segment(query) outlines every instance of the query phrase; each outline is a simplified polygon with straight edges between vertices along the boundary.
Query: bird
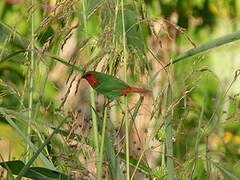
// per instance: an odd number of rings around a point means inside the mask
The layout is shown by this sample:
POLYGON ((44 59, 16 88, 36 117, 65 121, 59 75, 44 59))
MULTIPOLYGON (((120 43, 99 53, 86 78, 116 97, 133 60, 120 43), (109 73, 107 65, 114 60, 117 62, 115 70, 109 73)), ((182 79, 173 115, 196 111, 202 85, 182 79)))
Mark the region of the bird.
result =
POLYGON ((122 96, 126 95, 130 93, 149 94, 151 93, 151 91, 146 89, 133 87, 129 86, 128 84, 121 80, 115 77, 101 72, 93 71, 88 71, 82 75, 81 79, 86 79, 93 89, 97 91, 98 93, 102 94, 108 98, 112 100, 113 100, 121 96, 122 96))

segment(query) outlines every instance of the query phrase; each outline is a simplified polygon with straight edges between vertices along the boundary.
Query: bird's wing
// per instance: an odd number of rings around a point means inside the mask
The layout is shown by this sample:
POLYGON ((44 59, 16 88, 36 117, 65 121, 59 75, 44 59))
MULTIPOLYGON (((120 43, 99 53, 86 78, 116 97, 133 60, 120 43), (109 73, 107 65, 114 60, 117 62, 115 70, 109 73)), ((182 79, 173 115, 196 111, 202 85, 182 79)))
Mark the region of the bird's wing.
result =
POLYGON ((108 79, 106 80, 102 80, 98 81, 97 85, 95 86, 95 90, 98 91, 108 91, 117 90, 121 90, 131 87, 129 86, 125 83, 122 81, 118 79, 108 79))

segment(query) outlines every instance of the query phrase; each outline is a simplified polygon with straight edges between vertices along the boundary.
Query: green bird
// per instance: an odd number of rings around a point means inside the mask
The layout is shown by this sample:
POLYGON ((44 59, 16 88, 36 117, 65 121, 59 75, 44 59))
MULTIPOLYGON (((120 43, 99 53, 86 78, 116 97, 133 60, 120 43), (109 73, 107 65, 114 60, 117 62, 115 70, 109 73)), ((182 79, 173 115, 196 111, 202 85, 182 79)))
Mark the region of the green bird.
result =
POLYGON ((152 92, 149 90, 144 89, 140 88, 132 87, 127 84, 123 81, 115 77, 104 73, 93 71, 88 71, 90 72, 86 72, 82 77, 84 79, 86 79, 93 89, 95 89, 98 93, 102 94, 112 100, 119 97, 130 93, 133 93, 148 94, 152 92))

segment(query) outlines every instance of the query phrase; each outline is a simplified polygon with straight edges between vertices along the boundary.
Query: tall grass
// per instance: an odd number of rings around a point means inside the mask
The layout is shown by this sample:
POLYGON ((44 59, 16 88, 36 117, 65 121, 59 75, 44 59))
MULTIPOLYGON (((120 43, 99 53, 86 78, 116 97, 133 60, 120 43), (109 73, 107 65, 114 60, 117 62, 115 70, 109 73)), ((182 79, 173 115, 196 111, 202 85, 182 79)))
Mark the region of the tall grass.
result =
MULTIPOLYGON (((210 179, 219 178, 238 179, 240 166, 236 159, 239 155, 239 132, 237 123, 239 118, 239 94, 231 94, 230 90, 240 77, 238 67, 232 71, 234 75, 229 75, 231 82, 229 86, 225 86, 223 82, 211 68, 211 51, 219 51, 216 47, 224 45, 222 51, 230 41, 234 45, 239 39, 240 35, 239 31, 216 37, 210 36, 210 30, 202 28, 196 33, 190 32, 193 27, 189 27, 190 35, 174 23, 174 18, 169 20, 157 16, 153 4, 142 1, 104 1, 90 0, 70 1, 66 0, 44 5, 15 4, 9 5, 7 1, 0 4, 2 10, 0 26, 0 42, 1 46, 0 61, 0 82, 1 122, 6 123, 22 138, 21 144, 27 149, 17 159, 25 162, 15 170, 12 165, 18 166, 20 162, 13 162, 13 157, 1 157, 0 165, 9 171, 6 179, 13 179, 14 174, 18 175, 18 179, 25 177, 35 177, 39 178, 56 174, 55 178, 100 179, 192 179, 210 179), (133 94, 111 101, 92 90, 86 82, 79 77, 88 70, 94 70, 113 75, 133 86, 146 88, 152 90, 152 96, 139 97, 133 94), (9 13, 17 17, 20 13, 25 19, 11 21, 9 13), (198 41, 196 47, 190 48, 194 44, 190 36, 198 41), (200 35, 209 40, 201 43, 200 35), (37 166, 43 166, 47 169, 42 170, 37 166), (228 120, 223 119, 227 113, 228 120), (19 10, 14 11, 10 6, 19 10), (36 172, 31 171, 35 166, 36 172), (30 16, 31 22, 26 18, 30 16)), ((13 147, 12 151, 19 151, 13 147)), ((38 3, 32 0, 32 4, 38 3)))

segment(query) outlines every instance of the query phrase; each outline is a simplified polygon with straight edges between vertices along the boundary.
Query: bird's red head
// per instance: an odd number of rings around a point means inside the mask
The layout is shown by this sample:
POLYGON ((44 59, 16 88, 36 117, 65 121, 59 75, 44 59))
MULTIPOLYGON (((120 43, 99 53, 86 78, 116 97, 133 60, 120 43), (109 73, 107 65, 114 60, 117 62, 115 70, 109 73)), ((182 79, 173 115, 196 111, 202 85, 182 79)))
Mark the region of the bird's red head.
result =
POLYGON ((97 82, 97 80, 96 76, 93 75, 93 72, 89 71, 90 72, 86 72, 82 77, 82 78, 86 79, 91 86, 94 87, 97 82))

